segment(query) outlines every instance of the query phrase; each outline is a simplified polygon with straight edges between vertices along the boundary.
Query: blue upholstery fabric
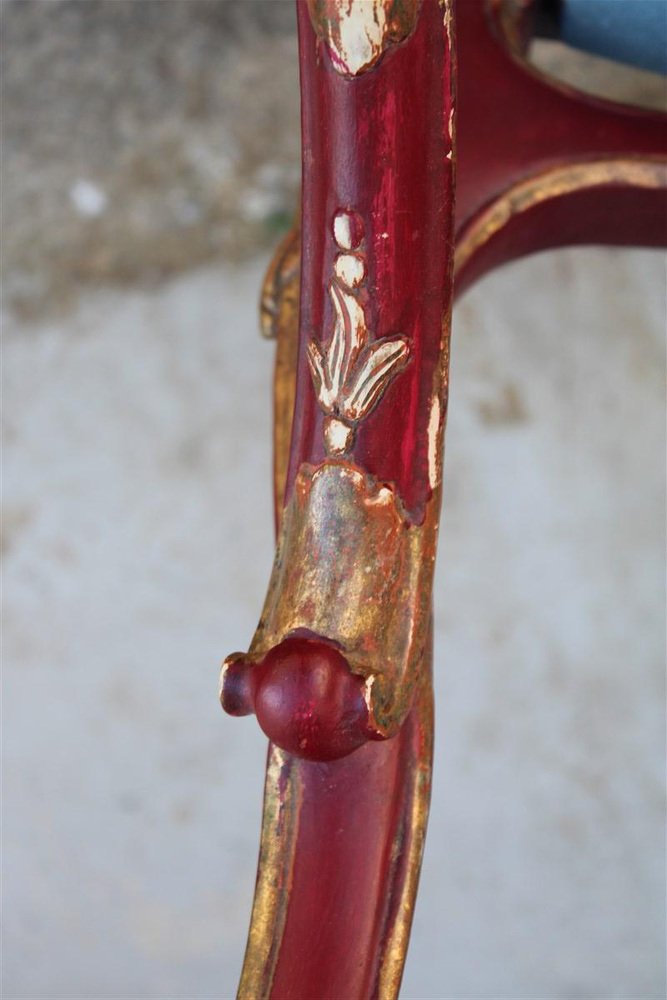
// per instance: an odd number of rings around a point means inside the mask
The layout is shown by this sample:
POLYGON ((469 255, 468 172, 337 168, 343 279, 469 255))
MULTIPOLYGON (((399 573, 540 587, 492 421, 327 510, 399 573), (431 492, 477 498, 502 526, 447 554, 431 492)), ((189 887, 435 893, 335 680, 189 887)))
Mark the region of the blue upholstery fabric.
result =
POLYGON ((562 0, 560 28, 562 40, 574 47, 661 73, 667 73, 667 0, 562 0))

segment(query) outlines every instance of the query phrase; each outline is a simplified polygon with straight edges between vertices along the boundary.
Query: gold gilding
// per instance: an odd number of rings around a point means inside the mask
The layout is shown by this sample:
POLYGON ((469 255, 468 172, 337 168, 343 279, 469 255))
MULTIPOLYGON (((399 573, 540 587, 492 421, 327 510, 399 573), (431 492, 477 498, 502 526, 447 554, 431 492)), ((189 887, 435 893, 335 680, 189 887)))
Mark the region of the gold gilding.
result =
POLYGON ((413 31, 417 21, 421 0, 307 0, 311 21, 317 37, 327 45, 336 71, 343 75, 355 76, 375 66, 388 49, 406 39, 413 31))
POLYGON ((561 197, 577 191, 603 186, 618 185, 649 189, 659 189, 667 187, 667 164, 662 160, 619 158, 611 158, 565 165, 551 169, 517 183, 500 195, 474 219, 458 240, 455 252, 455 274, 459 273, 477 252, 515 217, 541 203, 561 197))
POLYGON ((380 963, 376 995, 383 1000, 390 1000, 398 996, 409 940, 420 873, 430 805, 433 743, 432 630, 431 626, 424 653, 414 707, 418 720, 418 743, 411 767, 405 776, 409 787, 405 791, 405 821, 399 824, 396 831, 392 854, 402 860, 403 870, 397 881, 398 889, 394 911, 390 919, 380 963))
POLYGON ((276 339, 281 329, 298 321, 299 280, 300 262, 300 236, 298 221, 284 237, 275 252, 263 281, 260 299, 260 323, 262 335, 268 339, 276 339))
POLYGON ((348 461, 331 459, 317 467, 301 466, 291 499, 285 510, 273 571, 261 619, 247 655, 250 661, 259 661, 274 647, 297 630, 307 630, 338 645, 354 673, 375 680, 368 687, 371 725, 385 737, 394 734, 410 708, 428 627, 435 548, 437 509, 432 501, 422 525, 411 523, 391 486, 381 484, 348 461))
POLYGON ((239 1000, 258 1000, 269 995, 289 903, 294 853, 298 837, 298 821, 300 805, 300 786, 295 773, 294 758, 271 744, 266 773, 260 852, 255 895, 243 968, 237 996, 239 1000))
POLYGON ((296 388, 296 373, 298 346, 298 324, 301 250, 299 229, 296 225, 285 237, 275 253, 264 280, 260 303, 260 319, 263 336, 277 341, 274 376, 274 489, 275 511, 281 512, 286 482, 296 388))

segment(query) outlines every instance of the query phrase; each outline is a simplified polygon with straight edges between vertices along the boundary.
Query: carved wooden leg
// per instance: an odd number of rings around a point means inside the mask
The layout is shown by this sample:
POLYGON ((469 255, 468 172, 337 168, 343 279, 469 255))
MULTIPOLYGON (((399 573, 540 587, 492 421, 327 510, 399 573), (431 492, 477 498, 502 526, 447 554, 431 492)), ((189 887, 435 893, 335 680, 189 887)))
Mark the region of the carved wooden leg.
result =
MULTIPOLYGON (((444 2, 347 0, 343 3, 298 3, 303 113, 303 255, 295 417, 276 561, 263 614, 248 653, 228 658, 223 673, 222 702, 231 713, 253 712, 274 743, 270 749, 258 884, 240 995, 248 997, 392 997, 400 984, 423 845, 429 796, 432 736, 431 651, 431 587, 440 497, 440 457, 446 407, 453 226, 450 4, 444 2)), ((277 414, 289 409, 289 348, 280 323, 290 319, 289 243, 269 279, 264 311, 279 331, 277 414)), ((277 456, 284 455, 285 434, 277 431, 277 456)), ((278 489, 283 478, 283 461, 276 462, 278 489)))

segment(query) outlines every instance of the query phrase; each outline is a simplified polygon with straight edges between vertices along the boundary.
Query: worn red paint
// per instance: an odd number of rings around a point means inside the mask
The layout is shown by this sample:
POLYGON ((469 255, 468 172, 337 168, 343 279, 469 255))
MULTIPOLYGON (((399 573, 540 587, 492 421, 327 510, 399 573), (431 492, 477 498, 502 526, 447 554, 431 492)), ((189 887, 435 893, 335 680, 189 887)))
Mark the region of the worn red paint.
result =
POLYGON ((381 406, 360 425, 351 458, 378 479, 394 482, 406 507, 418 521, 431 492, 428 477, 427 420, 434 371, 439 359, 442 314, 449 296, 448 257, 453 236, 448 221, 453 199, 449 134, 449 73, 445 57, 444 10, 433 0, 423 6, 413 33, 401 46, 389 51, 378 67, 355 78, 342 77, 333 67, 326 49, 316 40, 305 4, 298 4, 302 88, 303 178, 303 230, 300 338, 301 342, 288 495, 301 462, 318 462, 324 458, 322 414, 315 397, 304 354, 307 340, 332 328, 333 317, 326 286, 337 250, 330 233, 337 211, 352 210, 363 220, 368 271, 367 289, 369 326, 377 337, 402 334, 409 340, 412 363, 388 389, 381 406))
POLYGON ((346 756, 369 739, 367 708, 363 697, 364 679, 351 673, 344 657, 332 646, 313 637, 305 638, 293 637, 273 648, 261 664, 241 667, 249 701, 248 709, 254 711, 264 732, 280 747, 307 760, 325 761, 346 756))
MULTIPOLYGON (((545 78, 509 51, 503 40, 496 14, 499 4, 476 0, 457 0, 456 27, 458 58, 457 91, 457 147, 456 240, 459 244, 482 210, 526 178, 538 178, 553 168, 611 158, 653 158, 665 164, 667 153, 667 129, 664 114, 633 108, 586 96, 545 78)), ((484 245, 456 276, 457 295, 488 271, 512 259, 547 248, 586 243, 626 245, 664 246, 667 241, 667 217, 664 187, 651 190, 619 183, 561 195, 546 204, 517 215, 510 225, 484 245)))
MULTIPOLYGON (((442 317, 451 295, 453 184, 448 127, 451 109, 449 52, 442 7, 434 0, 424 0, 414 33, 371 71, 348 80, 331 67, 327 53, 316 41, 305 4, 297 3, 302 87, 303 171, 303 243, 299 370, 287 496, 301 463, 324 460, 322 417, 304 355, 307 339, 333 327, 327 284, 337 249, 330 232, 335 213, 347 208, 362 217, 368 266, 367 305, 370 327, 377 337, 401 334, 409 338, 412 362, 387 390, 381 406, 358 427, 352 460, 381 480, 394 482, 409 512, 418 520, 431 493, 428 470, 428 414, 440 349, 442 317)), ((369 742, 348 757, 325 764, 296 760, 302 797, 288 912, 274 967, 271 996, 285 1000, 322 997, 375 997, 381 958, 400 894, 393 894, 405 877, 411 831, 408 813, 417 766, 430 733, 429 709, 413 710, 396 738, 382 743, 369 742)), ((430 704, 430 680, 425 676, 421 698, 430 704)))

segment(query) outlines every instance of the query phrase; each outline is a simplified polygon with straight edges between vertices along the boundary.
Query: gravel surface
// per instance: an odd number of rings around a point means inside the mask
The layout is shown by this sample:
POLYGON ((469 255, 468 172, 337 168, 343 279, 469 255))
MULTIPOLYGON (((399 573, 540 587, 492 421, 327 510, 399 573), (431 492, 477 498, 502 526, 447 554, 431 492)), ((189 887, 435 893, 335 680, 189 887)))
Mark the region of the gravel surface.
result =
POLYGON ((294 212, 300 175, 298 92, 293 3, 282 0, 231 3, 212 0, 103 0, 56 2, 18 0, 3 7, 2 141, 4 290, 6 303, 29 319, 70 302, 83 286, 103 283, 148 284, 214 257, 238 260, 274 243, 294 212))

